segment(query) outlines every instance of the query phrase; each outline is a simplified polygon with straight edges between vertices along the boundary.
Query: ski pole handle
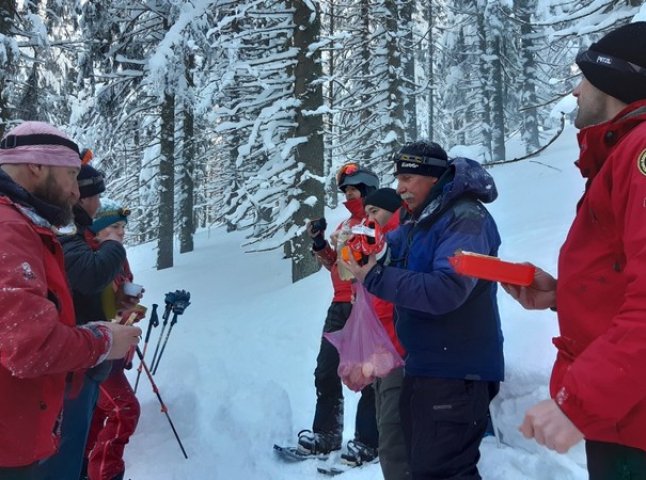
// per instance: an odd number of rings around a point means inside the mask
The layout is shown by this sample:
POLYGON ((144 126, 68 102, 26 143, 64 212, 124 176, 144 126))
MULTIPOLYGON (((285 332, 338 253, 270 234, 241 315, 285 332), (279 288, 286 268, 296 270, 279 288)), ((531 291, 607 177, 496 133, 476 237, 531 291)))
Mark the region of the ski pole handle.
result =
POLYGON ((157 327, 159 325, 159 321, 157 311, 158 305, 153 303, 152 307, 152 311, 147 330, 145 338, 145 343, 146 345, 149 341, 153 327, 157 327))

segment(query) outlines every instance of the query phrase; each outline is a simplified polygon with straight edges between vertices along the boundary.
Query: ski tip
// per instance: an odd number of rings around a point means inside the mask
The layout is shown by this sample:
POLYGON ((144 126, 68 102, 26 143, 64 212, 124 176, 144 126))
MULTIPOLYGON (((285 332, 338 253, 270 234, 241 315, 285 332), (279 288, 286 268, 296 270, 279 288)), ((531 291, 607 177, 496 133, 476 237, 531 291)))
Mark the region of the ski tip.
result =
POLYGON ((339 475, 346 472, 348 470, 346 469, 342 469, 334 467, 327 468, 325 467, 317 467, 317 472, 327 476, 334 476, 339 475))

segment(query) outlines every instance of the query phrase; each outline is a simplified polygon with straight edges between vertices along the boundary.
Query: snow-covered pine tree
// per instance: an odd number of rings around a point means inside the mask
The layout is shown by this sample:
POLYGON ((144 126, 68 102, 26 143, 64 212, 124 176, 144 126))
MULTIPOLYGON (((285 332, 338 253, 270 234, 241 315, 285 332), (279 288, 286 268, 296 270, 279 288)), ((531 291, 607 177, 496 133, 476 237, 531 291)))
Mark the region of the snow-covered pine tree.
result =
MULTIPOLYGON (((290 5, 294 11, 294 22, 293 47, 297 49, 296 63, 293 68, 294 88, 294 95, 298 102, 295 108, 295 118, 296 126, 293 132, 291 141, 298 145, 294 148, 294 158, 299 166, 295 186, 299 188, 294 200, 301 206, 295 211, 291 221, 298 228, 303 230, 308 220, 322 217, 324 213, 324 146, 322 110, 323 106, 321 53, 317 44, 320 39, 321 30, 320 11, 317 4, 298 0, 293 0, 290 5)), ((292 281, 297 281, 318 270, 320 266, 311 253, 311 240, 301 233, 293 236, 287 244, 285 250, 292 262, 292 281)))

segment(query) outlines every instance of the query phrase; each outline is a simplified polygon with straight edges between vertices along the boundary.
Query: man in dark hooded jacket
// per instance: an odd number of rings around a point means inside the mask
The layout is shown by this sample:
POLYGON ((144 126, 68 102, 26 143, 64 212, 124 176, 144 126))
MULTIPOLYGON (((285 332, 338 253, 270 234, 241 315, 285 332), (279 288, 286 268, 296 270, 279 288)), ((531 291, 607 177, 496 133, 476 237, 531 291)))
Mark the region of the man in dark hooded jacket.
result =
POLYGON ((405 374, 400 401, 400 410, 413 480, 430 479, 481 479, 477 467, 480 443, 486 431, 488 407, 503 377, 502 335, 496 297, 496 283, 458 275, 451 267, 448 258, 458 250, 496 256, 501 239, 493 219, 482 203, 492 202, 498 196, 493 179, 477 162, 462 158, 449 161, 446 153, 438 144, 421 141, 405 145, 394 157, 399 193, 410 211, 400 227, 388 234, 389 260, 380 265, 373 255, 364 267, 351 261, 345 263, 371 293, 394 304, 397 334, 406 351, 405 374))

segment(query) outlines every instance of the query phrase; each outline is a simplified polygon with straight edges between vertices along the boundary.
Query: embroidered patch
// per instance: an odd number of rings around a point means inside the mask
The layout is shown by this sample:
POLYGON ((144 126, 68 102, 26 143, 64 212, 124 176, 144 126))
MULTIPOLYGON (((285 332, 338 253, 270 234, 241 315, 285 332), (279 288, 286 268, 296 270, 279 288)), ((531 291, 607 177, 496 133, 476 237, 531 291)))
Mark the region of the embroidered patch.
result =
POLYGON ((32 280, 36 278, 36 276, 33 271, 30 264, 28 262, 24 262, 21 264, 21 268, 23 276, 26 280, 32 280))
POLYGON ((642 151, 637 160, 637 165, 640 172, 644 175, 646 175, 646 149, 642 151))

